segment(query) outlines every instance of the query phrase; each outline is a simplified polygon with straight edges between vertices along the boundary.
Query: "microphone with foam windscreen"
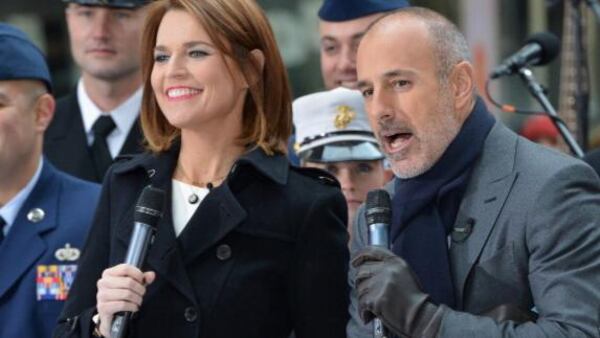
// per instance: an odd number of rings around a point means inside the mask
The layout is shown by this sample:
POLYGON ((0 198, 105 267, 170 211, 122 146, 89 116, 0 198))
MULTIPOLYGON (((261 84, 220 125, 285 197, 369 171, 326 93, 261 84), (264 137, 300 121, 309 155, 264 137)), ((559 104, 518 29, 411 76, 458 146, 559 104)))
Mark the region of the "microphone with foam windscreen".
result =
POLYGON ((560 53, 560 40, 555 35, 548 32, 540 32, 542 33, 537 33, 528 38, 524 47, 508 58, 501 64, 494 69, 490 75, 491 79, 495 79, 502 76, 514 74, 521 68, 528 66, 535 66, 547 64, 555 58, 560 53))
MULTIPOLYGON (((391 212, 391 200, 389 195, 386 190, 378 189, 369 192, 367 195, 365 211, 365 215, 368 228, 369 240, 369 245, 381 247, 389 249, 389 230, 391 222, 392 213, 391 212)), ((375 318, 373 322, 374 326, 373 331, 374 338, 384 338, 388 337, 388 334, 380 319, 375 318)))
MULTIPOLYGON (((152 244, 156 231, 157 224, 163 213, 165 197, 165 192, 162 190, 149 185, 144 188, 139 197, 135 206, 134 217, 134 229, 132 234, 124 263, 134 266, 141 269, 147 254, 149 246, 152 244)), ((110 338, 122 338, 127 330, 127 326, 132 314, 131 312, 120 312, 115 315, 111 327, 110 338)))

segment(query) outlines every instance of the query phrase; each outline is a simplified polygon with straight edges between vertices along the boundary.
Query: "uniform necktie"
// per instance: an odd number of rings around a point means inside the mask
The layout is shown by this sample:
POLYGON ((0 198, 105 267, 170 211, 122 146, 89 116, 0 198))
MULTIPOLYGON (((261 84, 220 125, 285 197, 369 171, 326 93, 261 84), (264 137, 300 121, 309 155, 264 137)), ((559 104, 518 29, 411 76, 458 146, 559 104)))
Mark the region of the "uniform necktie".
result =
POLYGON ((96 121, 92 127, 92 129, 94 136, 94 140, 91 147, 91 152, 97 175, 98 180, 101 182, 108 168, 112 163, 112 158, 105 138, 113 131, 116 126, 112 118, 107 115, 101 115, 96 121))
POLYGON ((0 216, 0 245, 4 239, 4 231, 3 231, 6 224, 6 222, 2 216, 0 216))

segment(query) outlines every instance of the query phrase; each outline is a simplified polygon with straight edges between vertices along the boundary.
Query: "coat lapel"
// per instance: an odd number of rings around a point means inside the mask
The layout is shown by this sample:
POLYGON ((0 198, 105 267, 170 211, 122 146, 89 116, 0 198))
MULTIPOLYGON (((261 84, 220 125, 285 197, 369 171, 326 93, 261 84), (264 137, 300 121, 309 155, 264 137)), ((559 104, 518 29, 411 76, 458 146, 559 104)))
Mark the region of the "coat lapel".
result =
MULTIPOLYGON (((187 275, 179 248, 177 246, 171 214, 171 178, 177 160, 178 152, 178 147, 158 156, 146 154, 125 164, 115 171, 116 175, 134 170, 144 170, 149 180, 150 184, 165 191, 165 209, 162 217, 158 223, 154 241, 149 250, 146 262, 148 266, 186 297, 192 302, 196 302, 191 284, 187 275)), ((133 217, 133 211, 136 201, 133 201, 125 217, 119 222, 116 235, 123 244, 128 247, 134 224, 133 217)), ((143 190, 143 185, 139 190, 143 190)))
POLYGON ((218 242, 234 229, 246 218, 247 214, 235 197, 227 184, 223 184, 208 194, 190 220, 188 225, 184 230, 179 237, 186 264, 192 261, 218 242))
POLYGON ((43 167, 39 180, 19 211, 15 223, 0 247, 0 265, 2 272, 0 276, 0 298, 30 269, 47 250, 47 245, 44 239, 43 234, 56 228, 57 220, 58 196, 60 192, 60 184, 54 179, 55 175, 54 170, 47 162, 43 167), (36 223, 29 220, 27 214, 34 208, 40 208, 45 214, 42 220, 36 223))
MULTIPOLYGON (((196 302, 193 290, 185 265, 195 259, 237 227, 246 217, 246 212, 237 200, 234 192, 244 187, 248 182, 242 177, 237 181, 237 170, 254 170, 278 184, 285 184, 289 169, 287 159, 283 156, 268 156, 259 149, 251 151, 240 158, 234 165, 224 183, 207 195, 177 240, 172 221, 172 207, 171 203, 172 189, 172 177, 179 153, 179 147, 177 143, 168 151, 157 156, 146 154, 115 169, 115 174, 125 174, 131 171, 143 169, 147 174, 152 185, 165 190, 166 196, 164 216, 159 222, 155 239, 148 253, 147 262, 148 266, 157 272, 159 276, 171 284, 191 301, 196 302), (253 168, 237 169, 242 166, 249 166, 253 168)), ((133 226, 133 214, 134 202, 124 218, 119 222, 116 235, 124 245, 128 246, 133 226)))
POLYGON ((72 94, 58 101, 55 117, 46 133, 44 140, 44 153, 55 165, 70 174, 86 180, 94 181, 98 181, 95 172, 95 168, 90 155, 87 145, 87 137, 84 130, 83 123, 76 94, 72 94))
POLYGON ((142 144, 143 140, 143 136, 141 130, 139 117, 138 117, 130 130, 124 143, 119 153, 119 155, 131 154, 135 154, 140 153, 144 151, 142 144))
POLYGON ((464 299, 464 289, 469 273, 478 259, 495 225, 499 215, 517 177, 518 173, 514 171, 514 159, 517 141, 517 136, 511 133, 501 123, 496 123, 486 141, 482 155, 474 170, 455 222, 454 232, 459 234, 467 231, 466 236, 450 236, 453 238, 450 251, 450 257, 458 309, 462 308, 464 299))

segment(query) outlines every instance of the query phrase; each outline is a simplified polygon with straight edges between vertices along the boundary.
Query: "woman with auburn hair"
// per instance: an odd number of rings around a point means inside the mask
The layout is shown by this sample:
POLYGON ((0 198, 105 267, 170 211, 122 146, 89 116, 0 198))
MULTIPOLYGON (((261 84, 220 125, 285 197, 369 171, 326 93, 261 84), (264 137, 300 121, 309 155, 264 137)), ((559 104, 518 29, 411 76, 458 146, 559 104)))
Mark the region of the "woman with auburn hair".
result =
POLYGON ((159 0, 151 5, 142 45, 142 63, 145 85, 141 116, 148 152, 117 163, 108 171, 96 216, 80 261, 79 269, 54 337, 108 337, 115 312, 134 312, 126 333, 130 337, 287 338, 293 330, 297 338, 344 337, 347 318, 347 288, 346 277, 348 260, 345 201, 336 181, 323 171, 290 167, 285 155, 286 143, 291 131, 291 101, 286 72, 266 17, 254 0, 159 0), (123 263, 133 228, 133 216, 137 197, 147 184, 165 191, 164 214, 158 223, 156 236, 142 270, 123 263))

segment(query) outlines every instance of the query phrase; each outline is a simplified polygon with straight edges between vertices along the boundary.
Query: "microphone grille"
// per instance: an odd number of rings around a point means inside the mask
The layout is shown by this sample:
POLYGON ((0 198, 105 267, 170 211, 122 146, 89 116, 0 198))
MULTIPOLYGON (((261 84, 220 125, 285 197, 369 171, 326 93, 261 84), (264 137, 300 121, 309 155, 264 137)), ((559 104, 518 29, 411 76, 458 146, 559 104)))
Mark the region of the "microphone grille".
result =
POLYGON ((389 195, 386 190, 380 189, 370 191, 367 195, 365 215, 366 216, 367 224, 375 224, 379 223, 390 224, 391 222, 391 200, 389 195))
POLYGON ((136 204, 134 214, 134 221, 150 225, 150 226, 155 227, 162 216, 164 208, 165 192, 161 189, 149 185, 144 188, 139 197, 136 204))
POLYGON ((540 32, 533 35, 527 39, 526 43, 536 43, 540 45, 541 49, 540 57, 536 65, 542 65, 546 64, 550 62, 559 54, 560 50, 560 39, 555 35, 551 33, 547 32, 540 32))

